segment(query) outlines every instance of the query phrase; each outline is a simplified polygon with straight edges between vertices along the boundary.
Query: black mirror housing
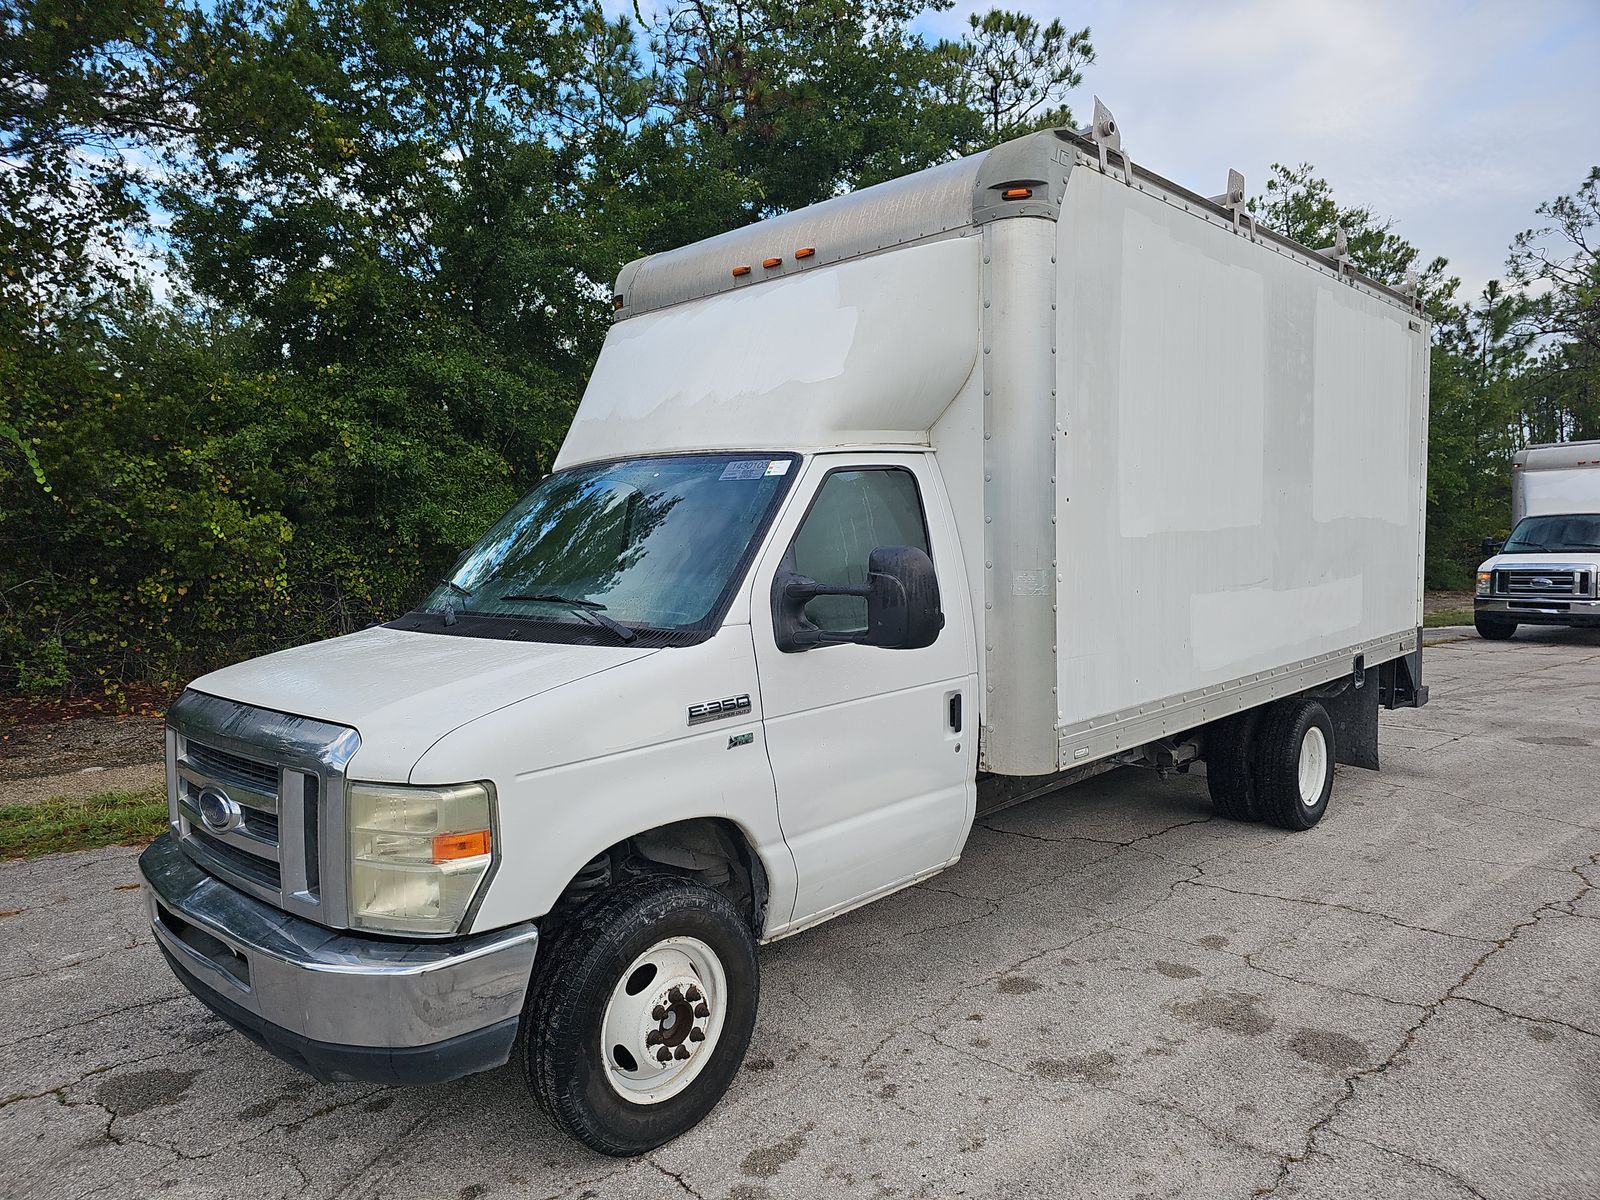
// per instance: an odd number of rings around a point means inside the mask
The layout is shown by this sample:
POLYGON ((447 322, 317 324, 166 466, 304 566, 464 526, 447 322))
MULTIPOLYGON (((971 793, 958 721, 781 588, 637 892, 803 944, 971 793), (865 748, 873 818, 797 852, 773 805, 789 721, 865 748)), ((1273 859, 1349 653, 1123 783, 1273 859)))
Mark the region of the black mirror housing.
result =
POLYGON ((919 649, 933 644, 944 624, 936 572, 929 556, 922 550, 907 545, 876 548, 869 557, 867 594, 868 612, 867 644, 890 649, 919 649))
POLYGON ((914 547, 892 546, 876 548, 870 555, 866 585, 825 585, 785 567, 774 578, 771 598, 775 641, 781 652, 795 653, 830 644, 862 644, 888 649, 917 649, 933 644, 944 624, 936 572, 927 553, 914 547), (841 634, 820 629, 804 615, 805 606, 816 597, 833 595, 862 596, 867 601, 868 625, 864 634, 841 634))
POLYGON ((1481 553, 1485 558, 1499 553, 1503 547, 1504 543, 1493 538, 1484 538, 1479 549, 1481 553))

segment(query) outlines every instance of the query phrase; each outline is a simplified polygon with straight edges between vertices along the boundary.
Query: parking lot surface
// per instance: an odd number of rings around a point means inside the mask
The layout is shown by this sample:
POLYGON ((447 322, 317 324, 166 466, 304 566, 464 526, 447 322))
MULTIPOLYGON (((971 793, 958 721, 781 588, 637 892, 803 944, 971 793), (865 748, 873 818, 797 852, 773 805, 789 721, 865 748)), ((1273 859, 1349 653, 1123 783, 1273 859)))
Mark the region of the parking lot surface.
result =
POLYGON ((974 831, 962 862, 942 876, 764 951, 759 1029, 735 1088, 700 1128, 642 1160, 605 1160, 556 1135, 532 1109, 515 1068, 426 1090, 318 1084, 256 1049, 182 992, 150 942, 131 849, 111 849, 0 866, 0 1192, 17 1197, 702 1197, 708 1200, 796 1197, 1597 1197, 1600 1186, 1600 635, 1548 630, 1500 643, 1448 636, 1425 651, 1431 705, 1382 716, 1381 773, 1341 768, 1328 818, 1304 835, 1213 819, 1202 777, 1120 771, 991 817, 974 831))

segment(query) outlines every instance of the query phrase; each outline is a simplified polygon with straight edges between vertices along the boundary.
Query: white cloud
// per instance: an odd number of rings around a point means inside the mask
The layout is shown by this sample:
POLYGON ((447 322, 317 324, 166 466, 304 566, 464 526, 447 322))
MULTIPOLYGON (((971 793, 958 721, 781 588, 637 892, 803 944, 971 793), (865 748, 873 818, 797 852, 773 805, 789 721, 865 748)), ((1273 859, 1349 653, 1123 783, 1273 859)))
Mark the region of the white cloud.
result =
MULTIPOLYGON (((1517 231, 1533 224, 1536 203, 1576 188, 1600 154, 1600 7, 1591 0, 1536 0, 1519 4, 1433 0, 1223 0, 1219 2, 994 0, 1074 27, 1089 24, 1099 55, 1073 105, 1085 117, 1096 92, 1116 114, 1134 161, 1207 194, 1221 190, 1229 166, 1244 170, 1251 190, 1259 190, 1271 162, 1311 162, 1344 203, 1362 203, 1397 221, 1398 230, 1428 254, 1445 254, 1471 294, 1502 271, 1507 243, 1517 231)), ((930 31, 953 35, 966 25, 966 13, 991 6, 967 2, 923 22, 930 31)))

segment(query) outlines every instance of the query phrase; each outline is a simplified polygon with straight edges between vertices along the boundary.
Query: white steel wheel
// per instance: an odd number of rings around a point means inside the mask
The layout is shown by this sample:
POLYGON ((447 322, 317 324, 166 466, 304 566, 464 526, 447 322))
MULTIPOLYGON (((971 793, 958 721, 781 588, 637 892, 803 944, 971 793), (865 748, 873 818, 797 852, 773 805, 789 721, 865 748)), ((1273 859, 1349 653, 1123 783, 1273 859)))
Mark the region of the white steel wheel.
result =
POLYGON ((1322 799, 1328 765, 1328 744, 1322 729, 1316 725, 1310 725, 1305 731, 1300 746, 1298 768, 1298 792, 1301 803, 1308 808, 1316 806, 1322 799))
POLYGON ((600 1047, 607 1082, 622 1099, 636 1105, 654 1105, 669 1100, 689 1087, 713 1057, 727 1017, 728 985, 722 962, 709 945, 695 937, 679 936, 663 939, 638 956, 622 973, 612 991, 603 1016, 600 1047))
POLYGON ((1336 755, 1335 731, 1326 709, 1314 698, 1296 696, 1275 702, 1264 716, 1254 748, 1256 792, 1262 818, 1269 823, 1288 830, 1305 831, 1321 821, 1331 799, 1336 755))

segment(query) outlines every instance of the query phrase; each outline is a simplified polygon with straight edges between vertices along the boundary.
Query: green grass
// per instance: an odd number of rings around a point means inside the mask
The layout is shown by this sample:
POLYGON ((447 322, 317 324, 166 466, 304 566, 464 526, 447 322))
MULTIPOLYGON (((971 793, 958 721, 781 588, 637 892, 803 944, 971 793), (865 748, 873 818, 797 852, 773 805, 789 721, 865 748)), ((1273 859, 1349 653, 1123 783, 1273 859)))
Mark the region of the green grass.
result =
POLYGON ((49 853, 90 849, 113 845, 140 845, 153 839, 167 828, 167 802, 164 787, 130 792, 110 792, 77 800, 51 800, 35 804, 0 806, 0 859, 30 858, 49 853))
POLYGON ((1454 626, 1472 625, 1474 617, 1473 608, 1438 610, 1425 616, 1424 628, 1434 628, 1454 626))

